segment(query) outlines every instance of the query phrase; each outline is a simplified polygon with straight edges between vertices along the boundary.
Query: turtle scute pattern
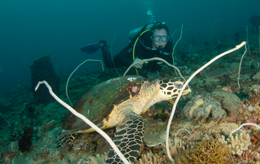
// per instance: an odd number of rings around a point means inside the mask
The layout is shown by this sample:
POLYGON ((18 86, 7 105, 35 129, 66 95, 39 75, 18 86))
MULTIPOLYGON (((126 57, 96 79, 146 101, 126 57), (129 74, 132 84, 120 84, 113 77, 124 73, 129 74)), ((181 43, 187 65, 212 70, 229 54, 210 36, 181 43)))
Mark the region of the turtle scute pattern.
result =
POLYGON ((78 136, 78 134, 64 134, 55 142, 56 144, 56 148, 60 148, 64 145, 68 145, 66 144, 73 142, 73 140, 75 140, 78 136))
MULTIPOLYGON (((133 163, 138 156, 140 156, 140 150, 142 142, 144 135, 144 123, 142 117, 136 114, 132 113, 126 117, 126 119, 123 123, 118 126, 117 125, 117 131, 113 140, 118 148, 127 159, 133 163)), ((119 157, 114 151, 113 149, 110 149, 106 162, 106 163, 113 164, 123 164, 123 162, 119 157)))
MULTIPOLYGON (((183 86, 183 82, 179 81, 175 81, 171 79, 164 79, 159 81, 160 87, 161 92, 163 92, 165 96, 166 95, 170 96, 171 94, 171 98, 173 98, 177 97, 179 93, 183 86)), ((187 93, 191 91, 189 87, 190 86, 186 86, 186 87, 182 95, 186 95, 187 93)))

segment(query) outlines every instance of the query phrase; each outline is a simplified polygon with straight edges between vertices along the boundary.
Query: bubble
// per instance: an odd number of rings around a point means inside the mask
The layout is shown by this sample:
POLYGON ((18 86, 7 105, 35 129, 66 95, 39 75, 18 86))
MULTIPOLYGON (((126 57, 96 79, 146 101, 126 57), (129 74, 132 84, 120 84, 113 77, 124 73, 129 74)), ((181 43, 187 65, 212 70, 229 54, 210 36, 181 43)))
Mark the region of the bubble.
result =
POLYGON ((147 13, 147 15, 152 16, 153 14, 151 10, 148 10, 147 13))

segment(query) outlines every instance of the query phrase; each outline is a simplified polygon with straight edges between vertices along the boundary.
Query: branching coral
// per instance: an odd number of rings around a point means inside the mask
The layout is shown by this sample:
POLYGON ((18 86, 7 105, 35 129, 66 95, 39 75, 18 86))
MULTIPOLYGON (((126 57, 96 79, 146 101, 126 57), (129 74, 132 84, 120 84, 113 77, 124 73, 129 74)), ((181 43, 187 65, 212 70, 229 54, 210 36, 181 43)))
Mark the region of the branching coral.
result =
MULTIPOLYGON (((88 161, 90 161, 90 163, 94 164, 105 163, 105 159, 107 158, 107 154, 100 154, 102 155, 98 154, 95 156, 94 156, 89 157, 88 161)), ((81 158, 78 163, 79 163, 83 160, 81 158)))
MULTIPOLYGON (((175 138, 175 142, 174 144, 170 143, 169 144, 170 153, 171 157, 174 157, 172 158, 177 159, 181 157, 182 155, 183 157, 185 153, 189 152, 189 146, 188 144, 186 148, 182 145, 185 144, 181 141, 177 141, 175 138)), ((166 145, 164 143, 162 144, 163 150, 165 153, 166 151, 166 145)))
POLYGON ((230 163, 231 161, 231 150, 226 144, 222 144, 222 143, 215 139, 203 139, 202 141, 197 144, 199 145, 197 145, 192 148, 191 148, 189 152, 184 154, 185 155, 176 162, 181 163, 187 163, 202 164, 200 163, 209 164, 216 163, 221 164, 230 163))
MULTIPOLYGON (((166 157, 165 155, 161 156, 153 154, 151 151, 146 154, 143 154, 141 158, 139 160, 139 164, 157 164, 166 163, 166 157)), ((175 163, 170 163, 173 164, 175 163)))
MULTIPOLYGON (((209 164, 215 163, 222 164, 230 162, 231 162, 231 150, 226 144, 221 142, 216 139, 212 139, 206 138, 208 139, 203 139, 199 142, 197 143, 193 142, 188 144, 186 144, 183 142, 176 142, 173 146, 170 142, 170 152, 171 156, 175 159, 176 163, 187 164, 193 163, 196 164, 202 164, 200 163, 209 164)), ((163 148, 165 152, 165 146, 163 143, 163 148)))
POLYGON ((236 137, 234 137, 230 134, 228 138, 227 137, 227 141, 225 141, 225 137, 223 135, 221 140, 220 138, 219 141, 224 144, 228 144, 226 145, 232 150, 232 154, 236 154, 240 156, 244 152, 242 151, 248 150, 248 146, 251 145, 250 137, 249 134, 246 134, 245 131, 243 131, 238 135, 237 133, 236 137))

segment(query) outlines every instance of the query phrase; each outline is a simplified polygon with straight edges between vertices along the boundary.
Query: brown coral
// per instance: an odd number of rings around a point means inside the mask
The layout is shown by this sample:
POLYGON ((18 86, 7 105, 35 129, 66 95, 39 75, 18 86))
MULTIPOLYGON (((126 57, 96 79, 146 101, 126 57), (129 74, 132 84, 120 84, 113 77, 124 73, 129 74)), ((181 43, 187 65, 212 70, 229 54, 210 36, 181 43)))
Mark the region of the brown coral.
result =
POLYGON ((249 101, 253 107, 259 111, 260 111, 260 86, 258 85, 253 85, 251 91, 250 95, 249 96, 249 101))
POLYGON ((192 147, 188 153, 185 153, 185 154, 182 158, 177 161, 179 163, 190 163, 199 164, 203 163, 206 164, 210 164, 214 163, 221 164, 230 163, 231 161, 231 149, 226 146, 228 145, 224 144, 223 144, 216 139, 203 139, 203 140, 196 145, 197 146, 192 147))
POLYGON ((251 137, 252 142, 253 141, 252 143, 253 147, 253 149, 257 149, 260 145, 260 133, 259 132, 257 133, 252 136, 251 137))

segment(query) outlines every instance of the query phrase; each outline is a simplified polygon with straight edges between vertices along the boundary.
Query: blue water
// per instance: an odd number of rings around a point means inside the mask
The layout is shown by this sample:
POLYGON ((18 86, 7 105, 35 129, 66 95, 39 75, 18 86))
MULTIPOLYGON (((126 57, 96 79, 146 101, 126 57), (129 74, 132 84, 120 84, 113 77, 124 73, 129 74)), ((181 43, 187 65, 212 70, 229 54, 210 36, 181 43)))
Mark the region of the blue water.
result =
MULTIPOLYGON (((116 36, 113 50, 114 54, 120 51, 128 42, 128 34, 130 30, 142 26, 150 21, 151 17, 146 11, 151 10, 155 19, 159 21, 165 21, 172 33, 175 30, 180 30, 182 24, 184 25, 183 36, 178 48, 188 47, 189 44, 203 44, 204 41, 210 41, 212 35, 217 39, 224 36, 224 31, 227 36, 231 36, 238 31, 245 31, 245 25, 252 29, 253 27, 249 20, 252 15, 259 15, 259 8, 260 4, 259 0, 252 0, 248 1, 238 0, 220 0, 216 1, 202 0, 150 0, 152 1, 144 0, 96 0, 92 1, 86 0, 78 0, 73 2, 66 0, 46 0, 42 1, 28 0, 0 0, 0 65, 1 69, 0 76, 0 91, 8 90, 23 86, 31 86, 30 71, 30 64, 35 60, 42 56, 49 54, 56 72, 59 76, 70 73, 79 63, 86 59, 101 59, 101 52, 99 51, 92 55, 86 55, 80 51, 80 47, 88 43, 94 42, 102 39, 106 39, 110 45, 114 36, 116 36), (215 21, 214 29, 212 28, 215 21)), ((81 69, 89 69, 99 67, 97 64, 89 63, 81 69)), ((176 33, 173 39, 177 40, 180 35, 176 33)))

